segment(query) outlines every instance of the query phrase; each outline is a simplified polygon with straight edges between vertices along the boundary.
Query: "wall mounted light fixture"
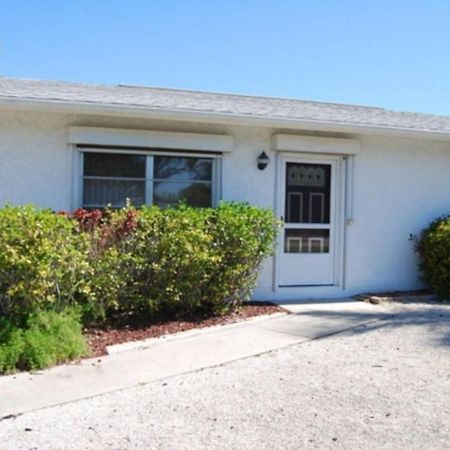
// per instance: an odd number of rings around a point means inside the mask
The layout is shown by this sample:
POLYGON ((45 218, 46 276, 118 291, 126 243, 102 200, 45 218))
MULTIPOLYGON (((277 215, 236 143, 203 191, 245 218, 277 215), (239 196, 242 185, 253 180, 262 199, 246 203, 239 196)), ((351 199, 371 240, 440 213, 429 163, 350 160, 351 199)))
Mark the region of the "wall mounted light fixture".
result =
POLYGON ((259 170, 263 170, 266 168, 270 161, 270 159, 264 151, 258 156, 257 161, 257 166, 259 170))

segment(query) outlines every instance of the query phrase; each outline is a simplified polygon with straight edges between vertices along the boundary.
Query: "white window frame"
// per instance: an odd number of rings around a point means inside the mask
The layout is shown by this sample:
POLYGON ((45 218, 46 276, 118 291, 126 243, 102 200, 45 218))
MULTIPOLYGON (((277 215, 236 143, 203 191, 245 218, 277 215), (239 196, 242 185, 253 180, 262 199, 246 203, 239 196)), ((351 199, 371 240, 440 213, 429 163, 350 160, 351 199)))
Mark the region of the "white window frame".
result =
MULTIPOLYGON (((211 180, 212 198, 212 207, 216 207, 221 199, 221 154, 213 153, 170 150, 152 149, 114 148, 79 146, 74 146, 74 192, 73 209, 83 207, 84 168, 83 159, 85 153, 97 153, 135 155, 143 155, 147 157, 146 162, 146 176, 145 180, 146 184, 145 192, 146 200, 145 205, 152 205, 153 197, 153 190, 154 182, 159 180, 153 178, 153 168, 154 156, 183 157, 203 158, 212 160, 212 176, 211 180), (150 178, 148 174, 152 174, 150 178)), ((121 180, 125 180, 129 178, 125 177, 114 177, 114 179, 121 180)), ((89 208, 104 207, 104 205, 92 206, 88 205, 89 208)))

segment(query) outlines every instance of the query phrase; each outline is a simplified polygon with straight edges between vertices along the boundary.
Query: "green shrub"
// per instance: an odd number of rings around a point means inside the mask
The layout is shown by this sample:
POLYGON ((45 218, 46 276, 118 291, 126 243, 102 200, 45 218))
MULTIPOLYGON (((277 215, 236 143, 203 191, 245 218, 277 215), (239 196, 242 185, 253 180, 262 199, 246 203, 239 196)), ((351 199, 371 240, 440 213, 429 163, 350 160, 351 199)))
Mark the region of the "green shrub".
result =
POLYGON ((432 222, 415 240, 415 248, 419 255, 420 259, 419 266, 423 280, 430 289, 436 294, 443 299, 450 299, 450 216, 439 218, 432 222))
POLYGON ((4 318, 0 318, 0 373, 7 373, 13 371, 18 366, 25 344, 22 334, 22 330, 13 325, 10 321, 4 318))
POLYGON ((186 206, 162 210, 156 207, 144 207, 138 216, 136 229, 121 249, 122 254, 129 255, 120 261, 119 267, 123 288, 119 301, 120 308, 127 311, 144 311, 151 313, 158 311, 180 314, 200 311, 217 314, 225 313, 235 308, 248 298, 256 282, 257 270, 265 257, 272 253, 278 223, 271 211, 240 203, 221 203, 218 208, 199 209, 186 206))
POLYGON ((40 369, 83 356, 87 354, 87 346, 83 337, 79 314, 74 309, 68 309, 58 313, 53 311, 41 312, 31 315, 22 329, 6 319, 1 320, 2 331, 0 335, 0 373, 7 373, 16 369, 33 370, 40 369))
POLYGON ((216 262, 212 276, 208 282, 207 289, 203 292, 205 305, 210 304, 213 309, 219 308, 227 311, 241 305, 243 301, 248 300, 256 283, 259 269, 264 259, 273 253, 276 234, 280 224, 271 211, 240 203, 230 204, 224 203, 212 212, 212 219, 209 225, 213 243, 212 251, 216 262))
POLYGON ((278 223, 271 211, 240 203, 221 203, 218 208, 194 208, 184 205, 174 208, 145 207, 139 210, 128 207, 120 210, 95 211, 77 210, 72 214, 55 214, 47 210, 39 210, 31 206, 14 208, 9 206, 0 210, 0 315, 11 319, 20 325, 33 313, 50 310, 60 311, 74 304, 82 307, 84 320, 102 320, 118 311, 124 313, 159 313, 184 314, 194 312, 221 314, 236 308, 249 297, 257 279, 257 270, 265 257, 271 254, 278 223))
POLYGON ((0 315, 18 320, 25 320, 31 313, 52 308, 60 310, 89 294, 88 276, 91 269, 87 257, 89 250, 89 242, 86 235, 75 232, 75 222, 61 215, 55 214, 49 210, 40 210, 32 206, 15 207, 7 206, 0 210, 0 315))
POLYGON ((133 234, 137 224, 136 219, 138 212, 133 208, 129 207, 117 210, 97 210, 87 211, 83 209, 78 209, 69 216, 77 221, 79 232, 89 238, 89 251, 88 258, 90 269, 89 275, 85 280, 89 286, 89 295, 84 297, 84 302, 82 303, 84 320, 89 322, 103 320, 112 312, 119 309, 119 298, 123 297, 126 284, 131 282, 133 272, 125 269, 129 267, 128 263, 134 252, 134 244, 127 241, 133 240, 133 234))
POLYGON ((28 320, 28 327, 24 330, 23 335, 25 346, 21 358, 22 365, 29 369, 37 369, 54 365, 60 362, 67 361, 87 354, 87 348, 86 343, 82 334, 82 327, 80 321, 80 315, 71 309, 58 313, 52 311, 46 312, 41 312, 34 315, 28 320))

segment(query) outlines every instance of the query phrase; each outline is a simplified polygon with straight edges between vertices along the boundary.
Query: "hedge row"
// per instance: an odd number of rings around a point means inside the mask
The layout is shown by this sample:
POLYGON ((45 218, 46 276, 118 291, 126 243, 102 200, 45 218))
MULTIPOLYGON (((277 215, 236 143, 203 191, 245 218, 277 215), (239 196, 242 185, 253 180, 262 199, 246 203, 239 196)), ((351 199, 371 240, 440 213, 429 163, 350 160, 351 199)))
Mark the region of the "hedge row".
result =
POLYGON ((0 210, 0 315, 18 323, 41 311, 62 311, 71 306, 81 306, 85 318, 99 320, 117 312, 148 314, 166 312, 172 314, 200 311, 217 314, 225 313, 248 299, 257 277, 257 270, 264 258, 271 253, 278 223, 271 211, 238 203, 223 203, 217 208, 197 209, 186 206, 162 210, 156 207, 130 208, 114 211, 93 211, 77 210, 73 214, 55 213, 30 206, 20 207, 6 206, 0 210))

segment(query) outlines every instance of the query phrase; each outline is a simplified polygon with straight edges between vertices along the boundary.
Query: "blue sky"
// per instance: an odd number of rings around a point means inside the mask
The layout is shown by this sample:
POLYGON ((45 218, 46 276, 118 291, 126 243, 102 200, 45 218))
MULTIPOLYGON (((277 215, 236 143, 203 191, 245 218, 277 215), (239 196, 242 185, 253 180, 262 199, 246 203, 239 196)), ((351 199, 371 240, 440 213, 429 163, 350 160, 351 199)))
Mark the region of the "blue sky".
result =
POLYGON ((400 110, 410 110, 450 115, 450 1, 425 0, 419 1, 351 0, 208 0, 0 0, 0 75, 4 76, 116 84, 122 83, 275 96, 382 106, 400 110))

